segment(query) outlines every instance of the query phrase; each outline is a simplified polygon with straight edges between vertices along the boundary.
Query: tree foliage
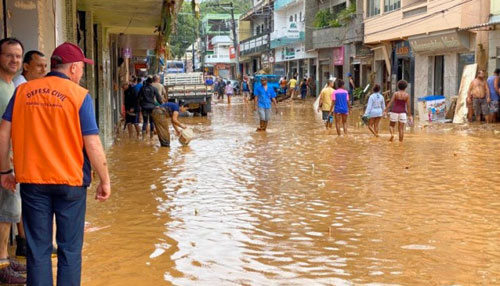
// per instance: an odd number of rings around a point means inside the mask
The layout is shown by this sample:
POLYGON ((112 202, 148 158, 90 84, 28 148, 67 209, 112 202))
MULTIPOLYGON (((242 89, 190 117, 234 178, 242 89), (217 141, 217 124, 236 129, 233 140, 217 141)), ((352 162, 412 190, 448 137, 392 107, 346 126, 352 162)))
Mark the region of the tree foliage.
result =
POLYGON ((228 9, 224 9, 214 6, 214 4, 228 4, 232 2, 234 7, 234 14, 241 14, 250 9, 252 5, 251 1, 245 0, 223 0, 219 1, 215 0, 213 1, 205 1, 200 4, 200 14, 198 18, 193 12, 195 8, 192 1, 184 1, 181 8, 176 14, 176 23, 175 28, 167 40, 170 54, 170 57, 175 58, 182 58, 184 55, 188 47, 195 42, 199 35, 200 25, 200 18, 207 14, 218 13, 229 13, 228 9))
POLYGON ((347 8, 343 9, 337 13, 333 13, 328 9, 323 9, 318 11, 316 15, 313 23, 314 27, 318 28, 335 27, 347 26, 355 15, 356 11, 356 4, 352 4, 347 8))

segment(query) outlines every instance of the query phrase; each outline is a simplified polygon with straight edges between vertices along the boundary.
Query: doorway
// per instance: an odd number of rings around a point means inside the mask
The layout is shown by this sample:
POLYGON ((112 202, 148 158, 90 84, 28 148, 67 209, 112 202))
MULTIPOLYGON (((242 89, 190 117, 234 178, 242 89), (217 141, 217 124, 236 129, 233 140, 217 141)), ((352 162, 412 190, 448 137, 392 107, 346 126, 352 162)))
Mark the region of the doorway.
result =
POLYGON ((444 56, 437 56, 435 57, 434 70, 434 95, 444 95, 444 56))

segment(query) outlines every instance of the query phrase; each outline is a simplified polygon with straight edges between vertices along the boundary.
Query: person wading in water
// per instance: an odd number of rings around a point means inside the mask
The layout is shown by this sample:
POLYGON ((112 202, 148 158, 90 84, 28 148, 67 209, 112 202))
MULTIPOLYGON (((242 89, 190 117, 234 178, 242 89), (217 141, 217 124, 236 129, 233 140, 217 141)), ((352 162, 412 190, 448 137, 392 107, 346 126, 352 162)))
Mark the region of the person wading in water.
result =
POLYGON ((398 91, 392 96, 391 100, 384 111, 385 114, 389 107, 393 106, 390 113, 390 124, 389 128, 391 135, 390 141, 394 141, 394 129, 396 122, 398 122, 399 140, 401 143, 404 137, 405 125, 407 123, 408 117, 412 120, 409 110, 410 102, 410 95, 405 91, 408 85, 407 81, 401 80, 397 83, 398 91))

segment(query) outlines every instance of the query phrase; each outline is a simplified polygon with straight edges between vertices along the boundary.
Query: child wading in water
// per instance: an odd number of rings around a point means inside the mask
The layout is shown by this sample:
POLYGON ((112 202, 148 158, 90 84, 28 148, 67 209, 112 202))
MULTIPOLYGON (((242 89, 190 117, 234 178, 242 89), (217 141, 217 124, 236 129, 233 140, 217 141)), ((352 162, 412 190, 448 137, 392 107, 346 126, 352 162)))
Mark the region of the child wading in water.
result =
POLYGON ((226 86, 225 87, 225 93, 227 97, 228 103, 229 104, 231 104, 231 99, 233 95, 234 91, 233 87, 230 81, 228 81, 226 86))
POLYGON ((405 91, 408 85, 407 81, 401 80, 397 83, 398 91, 392 96, 391 100, 384 111, 385 114, 391 105, 392 107, 390 114, 390 124, 389 128, 391 135, 390 141, 394 141, 394 129, 396 122, 398 122, 399 140, 401 143, 404 137, 405 125, 407 121, 408 116, 411 122, 412 118, 410 114, 410 95, 405 91))
POLYGON ((347 119, 349 112, 350 107, 349 96, 348 91, 344 89, 344 81, 339 79, 337 82, 337 88, 332 94, 332 106, 330 112, 330 116, 334 112, 335 119, 335 123, 338 136, 341 136, 340 125, 341 120, 345 136, 347 134, 347 119))
POLYGON ((363 117, 368 117, 368 127, 371 132, 377 137, 379 137, 378 132, 379 134, 379 124, 384 111, 386 107, 385 104, 385 100, 384 96, 380 94, 380 85, 376 84, 373 89, 373 94, 369 98, 368 104, 363 117))

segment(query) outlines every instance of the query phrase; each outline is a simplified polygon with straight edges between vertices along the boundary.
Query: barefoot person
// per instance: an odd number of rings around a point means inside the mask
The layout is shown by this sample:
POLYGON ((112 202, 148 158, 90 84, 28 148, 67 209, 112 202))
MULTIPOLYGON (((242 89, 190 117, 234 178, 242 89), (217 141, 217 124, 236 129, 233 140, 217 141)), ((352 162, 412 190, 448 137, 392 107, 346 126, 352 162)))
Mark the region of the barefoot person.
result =
POLYGON ((371 132, 377 137, 379 132, 379 124, 382 116, 385 109, 385 101, 384 97, 380 93, 380 85, 376 84, 373 89, 373 94, 369 98, 367 107, 365 111, 364 116, 368 118, 368 127, 371 132))
POLYGON ((333 121, 333 117, 330 114, 330 112, 332 104, 332 95, 335 90, 333 88, 334 84, 334 80, 330 79, 329 81, 328 79, 328 85, 321 91, 320 96, 319 102, 318 111, 322 110, 322 118, 324 122, 325 120, 325 125, 326 129, 332 128, 333 121))
POLYGON ((343 130, 345 135, 347 135, 347 120, 350 108, 349 96, 348 91, 344 89, 345 82, 339 79, 337 82, 337 89, 332 94, 332 104, 330 114, 334 113, 335 119, 335 123, 338 136, 342 135, 341 134, 340 128, 340 124, 342 121, 343 130))
POLYGON ((250 88, 250 84, 248 78, 248 76, 245 76, 242 85, 242 91, 245 104, 247 104, 249 100, 250 96, 250 92, 251 92, 250 88))
POLYGON ((297 81, 294 75, 289 81, 288 83, 288 87, 290 94, 290 99, 294 99, 296 94, 297 81))
POLYGON ((267 86, 267 79, 263 77, 261 79, 261 86, 256 88, 254 94, 256 98, 254 108, 258 112, 260 121, 260 125, 257 131, 266 131, 268 123, 270 119, 271 115, 271 103, 274 103, 277 113, 277 107, 276 94, 272 87, 267 86))
POLYGON ((476 79, 473 80, 468 91, 467 101, 469 104, 472 102, 475 118, 476 116, 476 122, 481 122, 481 113, 489 123, 489 116, 490 93, 487 83, 484 78, 484 70, 479 70, 476 79))
POLYGON ((405 125, 409 116, 410 120, 412 119, 409 108, 410 108, 410 95, 405 91, 408 85, 407 81, 400 80, 397 85, 399 91, 395 92, 386 108, 385 107, 384 113, 386 113, 389 107, 393 106, 390 113, 390 125, 389 129, 391 134, 390 142, 394 140, 394 129, 396 122, 398 123, 399 137, 399 141, 402 142, 404 137, 405 125))
POLYGON ((230 81, 228 80, 226 85, 225 88, 225 93, 227 97, 227 101, 230 106, 231 103, 231 99, 234 93, 234 89, 230 81))

